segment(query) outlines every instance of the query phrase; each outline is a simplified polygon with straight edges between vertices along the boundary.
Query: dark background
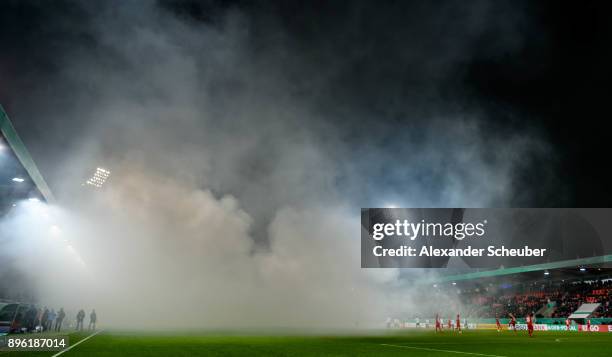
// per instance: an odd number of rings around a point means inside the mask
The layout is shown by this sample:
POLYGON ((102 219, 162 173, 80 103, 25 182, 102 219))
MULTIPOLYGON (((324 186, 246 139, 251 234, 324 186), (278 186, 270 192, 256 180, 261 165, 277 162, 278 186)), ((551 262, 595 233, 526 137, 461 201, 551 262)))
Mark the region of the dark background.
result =
MULTIPOLYGON (((481 4, 488 11, 472 13, 474 3, 462 13, 463 1, 389 1, 385 2, 303 1, 234 1, 161 1, 160 7, 189 22, 214 24, 228 12, 238 9, 251 19, 255 51, 266 51, 266 37, 273 33, 269 28, 282 29, 305 60, 315 64, 330 58, 354 58, 333 82, 334 102, 363 107, 363 112, 371 112, 384 125, 404 121, 400 106, 393 105, 393 100, 409 93, 424 112, 436 111, 438 101, 443 101, 446 112, 477 106, 488 118, 485 124, 498 131, 516 131, 527 126, 550 143, 554 153, 529 163, 515 177, 516 187, 530 187, 529 199, 516 200, 515 205, 546 206, 608 207, 612 205, 610 165, 610 130, 612 39, 611 3, 604 1, 565 2, 561 1, 497 2, 491 10, 486 2, 481 4), (463 41, 462 36, 472 36, 468 45, 459 46, 441 70, 436 64, 442 47, 452 50, 453 43, 463 41), (452 16, 440 16, 448 11, 460 13, 455 23, 452 16)), ((45 125, 35 125, 19 115, 31 89, 45 85, 45 79, 62 67, 57 55, 77 46, 82 50, 99 45, 86 27, 96 13, 72 1, 1 1, 0 8, 0 100, 37 158, 36 137, 45 135, 45 125)), ((354 128, 354 123, 339 112, 336 125, 341 128, 354 128)))

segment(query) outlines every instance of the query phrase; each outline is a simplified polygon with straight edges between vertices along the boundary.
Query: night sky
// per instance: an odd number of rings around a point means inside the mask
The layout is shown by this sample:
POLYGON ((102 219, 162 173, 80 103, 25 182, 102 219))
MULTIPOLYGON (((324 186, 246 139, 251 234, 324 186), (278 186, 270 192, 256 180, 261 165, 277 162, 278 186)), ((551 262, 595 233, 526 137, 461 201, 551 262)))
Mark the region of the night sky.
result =
MULTIPOLYGON (((191 26, 221 26, 229 15, 239 13, 248 27, 249 53, 255 54, 254 62, 266 58, 292 58, 292 65, 281 66, 295 96, 314 98, 314 111, 335 119, 324 121, 350 149, 358 150, 364 137, 380 131, 380 137, 369 142, 385 148, 390 131, 405 131, 432 116, 451 116, 457 113, 476 112, 483 118, 481 124, 491 132, 535 135, 547 143, 546 153, 527 160, 513 175, 513 187, 517 195, 508 202, 516 206, 549 207, 562 206, 599 207, 612 205, 610 165, 610 131, 612 40, 611 6, 609 2, 515 1, 477 2, 451 1, 312 1, 235 1, 161 1, 156 8, 191 26), (303 76, 304 67, 310 73, 320 73, 322 79, 303 76), (354 118, 355 111, 364 115, 354 118)), ((65 156, 69 146, 63 145, 62 127, 78 130, 84 123, 75 119, 47 121, 42 112, 70 109, 74 104, 69 86, 63 96, 53 96, 54 87, 50 85, 65 68, 66 56, 75 53, 105 53, 104 44, 89 30, 102 6, 69 1, 1 1, 0 6, 0 100, 46 177, 54 159, 65 156)), ((118 61, 110 51, 106 62, 118 61)), ((495 145, 490 145, 488 155, 495 156, 495 145)))

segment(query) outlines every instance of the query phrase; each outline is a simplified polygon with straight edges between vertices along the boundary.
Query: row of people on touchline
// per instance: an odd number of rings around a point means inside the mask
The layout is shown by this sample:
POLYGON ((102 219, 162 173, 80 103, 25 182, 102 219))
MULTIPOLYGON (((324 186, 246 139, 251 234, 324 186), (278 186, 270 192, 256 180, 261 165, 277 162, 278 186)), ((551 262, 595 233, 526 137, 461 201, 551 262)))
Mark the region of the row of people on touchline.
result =
MULTIPOLYGON (((53 330, 57 332, 61 331, 62 324, 66 316, 63 307, 56 313, 54 309, 49 310, 46 306, 44 309, 40 309, 38 317, 39 326, 42 331, 48 331, 53 330)), ((85 311, 82 309, 78 311, 76 318, 76 330, 83 330, 85 315, 85 311)), ((94 308, 89 315, 89 322, 88 329, 92 330, 96 329, 97 315, 94 308)))

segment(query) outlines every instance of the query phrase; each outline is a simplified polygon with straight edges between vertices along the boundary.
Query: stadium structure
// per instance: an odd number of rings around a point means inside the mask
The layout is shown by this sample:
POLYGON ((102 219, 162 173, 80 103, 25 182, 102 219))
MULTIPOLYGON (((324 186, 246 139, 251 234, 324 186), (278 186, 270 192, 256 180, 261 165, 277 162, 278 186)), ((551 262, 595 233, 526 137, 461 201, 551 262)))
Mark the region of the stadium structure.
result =
MULTIPOLYGON (((173 355, 180 351, 188 351, 193 355, 209 355, 211 351, 220 355, 249 355, 292 354, 303 349, 306 354, 316 355, 336 351, 338 355, 379 355, 405 353, 415 356, 430 356, 444 354, 461 354, 500 357, 511 356, 580 355, 597 356, 606 354, 602 347, 610 344, 608 335, 581 332, 612 332, 612 270, 610 266, 612 255, 600 255, 596 257, 555 261, 542 264, 485 270, 473 269, 441 276, 413 289, 422 293, 423 304, 417 314, 396 317, 388 320, 389 334, 381 334, 379 330, 371 336, 364 335, 335 337, 295 336, 239 335, 223 336, 207 333, 174 334, 171 338, 154 334, 115 335, 111 332, 71 331, 70 338, 75 346, 85 341, 78 349, 71 349, 71 354, 88 356, 113 354, 148 355, 173 355), (497 333, 496 317, 503 325, 503 330, 508 330, 509 316, 518 317, 517 330, 526 329, 525 316, 532 313, 536 316, 535 330, 548 331, 537 338, 539 343, 532 343, 522 333, 497 333), (443 320, 444 332, 452 329, 453 333, 433 333, 436 315, 443 320), (459 313, 466 333, 460 335, 454 332, 455 318, 459 313)), ((54 203, 53 195, 5 112, 0 108, 0 218, 4 217, 22 202, 32 200, 54 203)), ((8 260, 0 266, 0 335, 12 333, 16 334, 42 330, 37 322, 41 305, 28 290, 16 283, 23 279, 8 260)), ((83 185, 99 191, 111 173, 105 168, 99 168, 83 185)), ((385 317, 381 317, 381 327, 385 317)))
MULTIPOLYGON (((27 149, 17 133, 4 109, 0 105, 0 218, 4 217, 13 209, 23 201, 39 201, 51 203, 55 200, 51 191, 39 171, 27 149)), ((25 319, 28 311, 33 311, 35 300, 34 295, 23 285, 14 283, 23 281, 21 274, 16 270, 12 268, 12 263, 5 258, 0 267, 0 334, 19 330, 25 319)))
POLYGON ((526 328, 525 319, 530 313, 535 316, 537 330, 583 331, 612 332, 612 270, 609 266, 612 255, 561 261, 535 265, 466 272, 461 274, 445 275, 429 283, 420 290, 429 296, 422 296, 436 302, 408 319, 394 318, 390 325, 394 327, 411 327, 434 328, 435 316, 439 315, 445 327, 449 319, 454 328, 456 314, 460 314, 465 327, 475 329, 496 329, 496 317, 506 330, 512 316, 516 316, 519 330, 526 328))
MULTIPOLYGON (((507 325, 510 315, 516 316, 520 324, 528 313, 534 313, 540 329, 555 329, 564 327, 568 319, 572 322, 571 330, 580 330, 589 322, 592 330, 612 331, 612 269, 609 264, 612 260, 612 254, 595 257, 551 262, 542 264, 487 270, 471 270, 460 274, 444 275, 421 289, 426 295, 423 299, 439 299, 439 304, 431 304, 435 309, 425 308, 416 316, 399 316, 390 324, 395 327, 417 327, 432 327, 436 314, 446 321, 451 320, 453 324, 457 313, 467 320, 467 327, 486 329, 495 328, 495 319, 499 318, 502 324, 507 325)), ((0 107, 0 217, 4 217, 21 202, 31 200, 53 203, 54 198, 52 193, 5 111, 0 107)), ((35 299, 27 289, 22 289, 11 283, 22 280, 18 272, 12 269, 10 262, 5 262, 0 269, 0 332, 18 331, 23 326, 27 313, 36 303, 35 299)), ((97 188, 101 187, 110 174, 106 169, 98 168, 95 173, 85 184, 97 188)))

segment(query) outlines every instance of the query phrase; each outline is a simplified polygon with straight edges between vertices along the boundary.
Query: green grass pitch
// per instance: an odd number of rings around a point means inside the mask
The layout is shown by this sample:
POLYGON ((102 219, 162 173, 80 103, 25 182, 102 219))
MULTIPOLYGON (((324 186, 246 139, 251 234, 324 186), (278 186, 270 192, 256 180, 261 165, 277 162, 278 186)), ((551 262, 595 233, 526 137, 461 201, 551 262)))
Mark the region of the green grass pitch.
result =
MULTIPOLYGON (((339 334, 326 336, 301 334, 281 335, 262 334, 250 335, 234 333, 148 333, 122 332, 103 332, 87 340, 61 355, 62 356, 165 356, 379 356, 383 355, 406 356, 525 356, 585 356, 612 356, 612 334, 594 333, 536 332, 534 338, 529 338, 525 331, 514 332, 508 331, 502 332, 479 330, 477 331, 464 331, 461 335, 447 332, 439 334, 429 331, 387 331, 356 335, 339 334)), ((57 352, 0 352, 0 356, 52 356, 57 352)), ((70 338, 73 345, 88 334, 71 334, 70 338)))

